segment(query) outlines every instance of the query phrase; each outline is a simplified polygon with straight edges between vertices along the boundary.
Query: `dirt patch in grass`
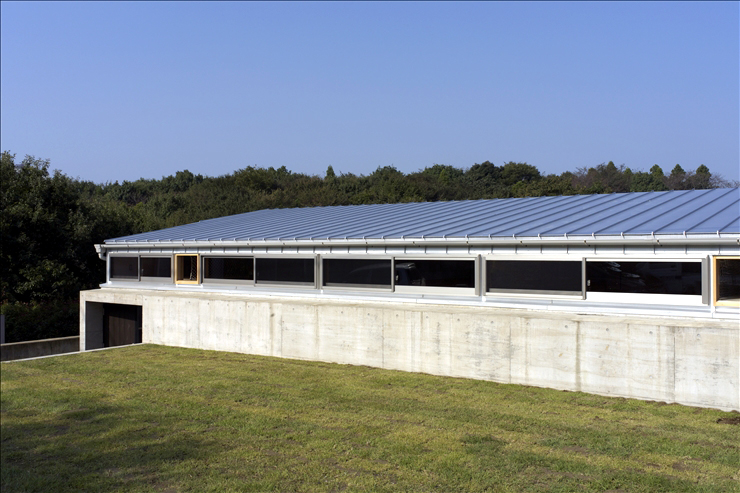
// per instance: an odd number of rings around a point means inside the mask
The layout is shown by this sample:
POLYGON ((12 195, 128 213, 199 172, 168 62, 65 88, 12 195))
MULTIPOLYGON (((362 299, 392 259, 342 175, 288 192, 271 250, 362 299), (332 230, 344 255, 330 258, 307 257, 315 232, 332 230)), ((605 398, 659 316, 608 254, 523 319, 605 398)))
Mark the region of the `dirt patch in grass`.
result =
POLYGON ((676 470, 677 471, 696 471, 697 469, 696 465, 691 464, 687 464, 684 462, 676 462, 671 465, 672 469, 676 470))
POLYGON ((577 446, 568 446, 563 448, 564 451, 569 452, 575 453, 583 455, 591 455, 592 453, 591 451, 583 447, 577 446))

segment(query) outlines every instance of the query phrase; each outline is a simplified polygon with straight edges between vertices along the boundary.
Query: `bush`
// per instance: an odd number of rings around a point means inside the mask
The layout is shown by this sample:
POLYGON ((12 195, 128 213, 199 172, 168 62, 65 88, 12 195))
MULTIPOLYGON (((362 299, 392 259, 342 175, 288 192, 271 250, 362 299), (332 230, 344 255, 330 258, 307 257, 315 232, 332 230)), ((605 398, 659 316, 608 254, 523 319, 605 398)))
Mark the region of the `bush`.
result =
POLYGON ((72 300, 56 300, 48 302, 24 303, 3 303, 0 307, 0 312, 5 315, 6 343, 79 335, 79 302, 76 298, 72 300))

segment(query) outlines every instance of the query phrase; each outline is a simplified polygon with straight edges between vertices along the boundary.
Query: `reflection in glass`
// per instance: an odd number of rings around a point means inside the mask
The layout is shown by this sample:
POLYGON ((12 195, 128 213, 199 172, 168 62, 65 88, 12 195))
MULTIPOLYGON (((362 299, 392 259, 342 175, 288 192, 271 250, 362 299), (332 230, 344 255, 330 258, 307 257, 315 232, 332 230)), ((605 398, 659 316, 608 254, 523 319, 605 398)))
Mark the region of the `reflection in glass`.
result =
POLYGON ((470 288, 475 288, 475 260, 431 260, 409 259, 397 259, 395 265, 395 285, 405 286, 463 287, 470 288))
POLYGON ((597 262, 587 261, 587 290, 595 292, 609 292, 701 295, 701 262, 609 262, 605 261, 597 262))
POLYGON ((323 259, 323 280, 325 286, 346 285, 381 287, 391 287, 391 259, 323 259))

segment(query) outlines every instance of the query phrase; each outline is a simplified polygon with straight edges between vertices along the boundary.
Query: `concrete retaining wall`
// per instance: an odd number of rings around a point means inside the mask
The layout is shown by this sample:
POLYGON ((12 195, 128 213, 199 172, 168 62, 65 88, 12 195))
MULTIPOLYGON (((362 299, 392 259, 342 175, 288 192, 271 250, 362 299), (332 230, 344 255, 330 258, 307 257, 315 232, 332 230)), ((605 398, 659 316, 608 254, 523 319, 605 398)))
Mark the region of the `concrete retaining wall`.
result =
POLYGON ((103 323, 89 314, 102 312, 100 303, 123 303, 143 306, 143 342, 299 359, 351 364, 587 392, 597 394, 663 401, 729 410, 740 410, 740 324, 735 320, 602 316, 469 306, 235 295, 105 289, 81 292, 81 341, 95 341, 103 323))
POLYGON ((80 336, 66 337, 1 344, 0 347, 0 361, 6 361, 44 356, 80 351, 80 336))

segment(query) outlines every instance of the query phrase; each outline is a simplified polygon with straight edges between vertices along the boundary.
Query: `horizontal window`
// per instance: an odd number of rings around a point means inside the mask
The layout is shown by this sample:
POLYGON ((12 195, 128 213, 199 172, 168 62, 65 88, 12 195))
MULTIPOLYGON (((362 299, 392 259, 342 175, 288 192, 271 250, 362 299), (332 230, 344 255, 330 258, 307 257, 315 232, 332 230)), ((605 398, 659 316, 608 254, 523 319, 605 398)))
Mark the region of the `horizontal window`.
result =
POLYGON ((251 257, 204 257, 204 280, 227 280, 250 281, 254 281, 254 259, 251 257))
POLYGON ((587 290, 595 292, 700 295, 702 278, 701 271, 701 262, 659 262, 609 261, 587 261, 587 290))
POLYGON ((110 278, 115 279, 138 280, 139 272, 139 260, 138 256, 109 256, 110 266, 110 278))
POLYGON ((475 260, 432 260, 410 259, 396 259, 395 266, 395 284, 399 286, 423 286, 475 288, 475 260))
POLYGON ((140 261, 141 277, 166 278, 171 278, 171 266, 172 262, 170 257, 141 257, 140 261))
POLYGON ((323 281, 325 286, 353 286, 386 287, 390 288, 392 279, 391 259, 323 259, 323 281))
POLYGON ((486 262, 486 291, 513 291, 544 292, 568 294, 575 293, 582 293, 582 261, 535 261, 513 260, 495 260, 486 262))
POLYGON ((270 283, 284 283, 315 284, 315 262, 313 258, 256 258, 256 281, 270 283))
POLYGON ((736 304, 740 301, 740 257, 727 258, 719 257, 715 259, 716 293, 716 301, 721 303, 736 304))

